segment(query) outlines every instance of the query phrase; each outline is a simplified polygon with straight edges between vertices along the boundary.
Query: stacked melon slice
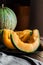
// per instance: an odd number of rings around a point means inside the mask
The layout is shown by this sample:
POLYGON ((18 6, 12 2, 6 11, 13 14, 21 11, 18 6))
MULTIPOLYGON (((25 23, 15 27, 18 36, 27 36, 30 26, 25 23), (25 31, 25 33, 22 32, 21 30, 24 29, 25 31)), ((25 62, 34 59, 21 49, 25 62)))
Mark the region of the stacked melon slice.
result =
POLYGON ((18 31, 14 31, 7 29, 3 29, 2 39, 5 46, 10 49, 17 49, 24 52, 30 53, 31 52, 35 52, 33 51, 37 50, 38 46, 39 48, 40 43, 39 30, 36 29, 32 31, 33 30, 28 30, 18 31))

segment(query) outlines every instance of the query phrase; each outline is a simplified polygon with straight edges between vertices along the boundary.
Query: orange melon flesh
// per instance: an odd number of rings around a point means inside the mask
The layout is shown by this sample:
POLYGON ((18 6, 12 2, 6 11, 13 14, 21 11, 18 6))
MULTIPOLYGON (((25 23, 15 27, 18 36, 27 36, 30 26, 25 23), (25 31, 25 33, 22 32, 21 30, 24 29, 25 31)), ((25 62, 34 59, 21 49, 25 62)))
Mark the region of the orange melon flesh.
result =
POLYGON ((5 46, 10 49, 14 49, 14 47, 11 41, 10 37, 10 33, 13 33, 13 31, 6 29, 4 29, 3 32, 3 41, 5 46))
MULTIPOLYGON (((25 29, 27 30, 20 31, 16 31, 16 32, 20 39, 25 37, 28 33, 29 35, 31 31, 32 34, 32 30, 31 30, 25 29)), ((24 40, 25 39, 23 39, 23 40, 24 40)))
POLYGON ((39 36, 39 32, 36 28, 34 31, 33 29, 33 36, 35 40, 32 44, 32 42, 28 43, 25 43, 19 39, 19 37, 14 31, 14 35, 12 34, 11 33, 11 38, 12 42, 14 45, 15 46, 20 50, 26 52, 34 52, 39 46, 40 42, 38 41, 40 41, 39 36))

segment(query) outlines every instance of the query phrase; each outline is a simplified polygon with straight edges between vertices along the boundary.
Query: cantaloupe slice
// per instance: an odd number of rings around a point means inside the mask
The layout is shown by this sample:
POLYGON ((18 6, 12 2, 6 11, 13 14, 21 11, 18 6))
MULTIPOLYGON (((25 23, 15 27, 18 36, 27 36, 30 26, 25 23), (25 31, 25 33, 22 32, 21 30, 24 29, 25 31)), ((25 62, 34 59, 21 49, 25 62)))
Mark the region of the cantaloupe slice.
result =
POLYGON ((11 30, 7 29, 3 29, 3 42, 6 47, 10 49, 15 49, 15 48, 12 43, 10 37, 11 32, 13 34, 15 33, 11 30))
POLYGON ((39 48, 40 42, 39 32, 36 28, 34 31, 33 29, 33 34, 31 36, 29 41, 28 39, 28 43, 25 42, 24 44, 23 40, 22 42, 18 35, 14 32, 14 36, 13 34, 10 35, 12 43, 15 47, 21 51, 26 52, 28 53, 33 52, 36 50, 37 50, 38 46, 39 48))

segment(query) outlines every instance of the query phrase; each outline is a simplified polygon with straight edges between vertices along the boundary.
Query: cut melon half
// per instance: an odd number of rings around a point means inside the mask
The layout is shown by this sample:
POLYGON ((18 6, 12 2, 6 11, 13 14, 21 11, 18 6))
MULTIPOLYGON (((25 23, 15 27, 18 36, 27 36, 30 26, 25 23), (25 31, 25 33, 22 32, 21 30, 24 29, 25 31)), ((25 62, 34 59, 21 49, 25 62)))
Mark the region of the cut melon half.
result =
POLYGON ((25 43, 20 39, 18 35, 14 32, 14 36, 12 33, 11 36, 10 35, 12 43, 18 50, 29 53, 31 52, 35 52, 33 51, 37 50, 38 46, 39 48, 40 43, 39 30, 35 29, 36 30, 33 30, 32 36, 31 34, 29 41, 28 39, 28 43, 25 42, 25 43))

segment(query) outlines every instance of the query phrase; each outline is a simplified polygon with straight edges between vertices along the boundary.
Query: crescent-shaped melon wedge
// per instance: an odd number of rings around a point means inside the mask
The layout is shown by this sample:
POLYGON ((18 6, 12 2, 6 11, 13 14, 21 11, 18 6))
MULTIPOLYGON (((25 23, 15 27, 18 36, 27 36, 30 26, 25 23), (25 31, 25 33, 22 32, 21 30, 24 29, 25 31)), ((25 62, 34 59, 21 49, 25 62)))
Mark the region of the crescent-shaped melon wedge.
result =
POLYGON ((14 31, 7 29, 3 29, 3 42, 6 47, 10 49, 14 49, 15 48, 12 43, 10 37, 11 32, 13 35, 14 33, 14 31))
POLYGON ((39 48, 40 43, 39 30, 35 29, 34 31, 33 29, 33 33, 31 37, 32 37, 30 40, 30 42, 26 43, 25 44, 22 40, 21 42, 21 38, 20 40, 19 37, 14 31, 14 35, 12 34, 10 35, 12 43, 18 50, 29 53, 31 52, 35 52, 33 51, 37 50, 38 46, 39 48), (33 37, 34 41, 31 41, 33 37))

